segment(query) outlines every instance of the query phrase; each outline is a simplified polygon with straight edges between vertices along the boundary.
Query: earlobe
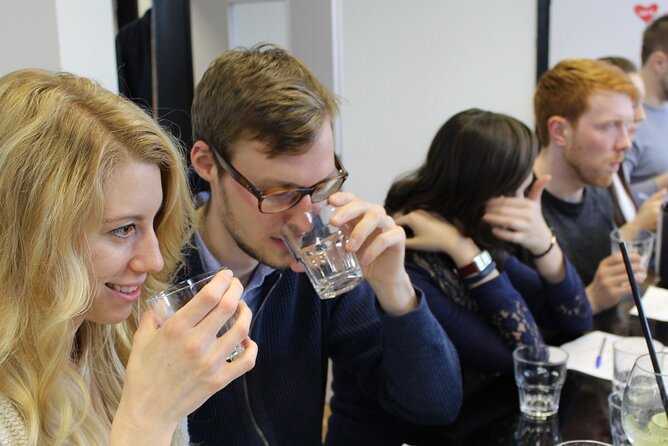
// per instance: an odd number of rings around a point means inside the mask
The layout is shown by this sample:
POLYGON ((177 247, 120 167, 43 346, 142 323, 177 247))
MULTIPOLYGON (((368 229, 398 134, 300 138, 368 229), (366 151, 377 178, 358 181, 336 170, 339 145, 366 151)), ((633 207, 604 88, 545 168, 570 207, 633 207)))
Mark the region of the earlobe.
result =
POLYGON ((557 145, 562 146, 566 145, 571 135, 571 127, 569 122, 564 118, 560 116, 553 116, 548 119, 547 126, 550 139, 553 142, 557 145))
POLYGON ((190 154, 191 164, 193 168, 201 178, 208 182, 212 180, 217 173, 215 163, 213 160, 213 154, 211 153, 211 149, 208 144, 201 140, 197 140, 193 145, 190 154))

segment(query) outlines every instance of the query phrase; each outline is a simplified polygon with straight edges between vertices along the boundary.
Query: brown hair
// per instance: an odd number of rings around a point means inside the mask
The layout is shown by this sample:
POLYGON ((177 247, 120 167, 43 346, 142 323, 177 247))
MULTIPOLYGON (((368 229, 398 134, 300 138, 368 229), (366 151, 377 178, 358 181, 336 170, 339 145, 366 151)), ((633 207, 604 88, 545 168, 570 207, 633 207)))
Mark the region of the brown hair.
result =
POLYGON ((280 48, 266 44, 260 44, 249 49, 243 48, 224 52, 210 65, 196 89, 191 112, 194 140, 201 140, 214 147, 227 159, 231 160, 230 144, 241 137, 261 140, 269 144, 268 152, 270 156, 288 152, 298 153, 314 139, 327 119, 332 119, 339 113, 335 97, 319 82, 306 65, 280 48))
POLYGON ((666 14, 653 21, 645 30, 643 34, 641 57, 642 66, 646 63, 652 53, 659 50, 666 52, 668 49, 668 14, 666 14))
POLYGON ((506 115, 477 109, 469 109, 453 116, 440 128, 434 137, 424 163, 415 171, 394 182, 385 200, 385 206, 390 214, 418 210, 424 210, 436 213, 456 225, 463 234, 474 239, 479 246, 486 248, 500 246, 499 240, 491 234, 491 227, 482 220, 487 200, 497 196, 514 193, 531 173, 537 150, 534 138, 528 127, 516 119, 506 115))
POLYGON ((586 59, 573 59, 562 61, 553 68, 542 75, 537 85, 534 97, 534 108, 537 133, 540 144, 544 147, 549 144, 549 135, 547 125, 548 119, 553 116, 562 116, 574 126, 582 114, 587 110, 589 97, 596 92, 609 91, 627 94, 635 104, 640 98, 637 90, 628 77, 621 69, 606 62, 586 59))

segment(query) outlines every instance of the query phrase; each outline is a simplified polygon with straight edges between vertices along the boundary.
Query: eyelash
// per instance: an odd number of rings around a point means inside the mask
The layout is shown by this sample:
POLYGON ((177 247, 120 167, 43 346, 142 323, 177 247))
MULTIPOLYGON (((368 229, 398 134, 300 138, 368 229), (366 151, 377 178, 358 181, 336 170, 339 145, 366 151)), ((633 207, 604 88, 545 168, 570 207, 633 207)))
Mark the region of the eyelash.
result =
POLYGON ((121 238, 125 238, 129 237, 131 233, 135 231, 136 227, 135 224, 128 224, 112 230, 111 233, 117 237, 121 238))

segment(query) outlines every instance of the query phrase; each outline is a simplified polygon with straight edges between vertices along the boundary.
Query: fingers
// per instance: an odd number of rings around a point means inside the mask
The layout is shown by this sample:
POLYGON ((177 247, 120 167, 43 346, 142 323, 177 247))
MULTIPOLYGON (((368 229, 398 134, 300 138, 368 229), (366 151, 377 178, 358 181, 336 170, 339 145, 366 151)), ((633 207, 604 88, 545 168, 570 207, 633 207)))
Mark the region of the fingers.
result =
POLYGON ((493 227, 492 230, 493 235, 502 240, 510 243, 517 244, 521 244, 525 237, 525 233, 514 230, 514 228, 505 229, 502 227, 493 227))
POLYGON ((526 197, 532 201, 540 203, 541 197, 544 190, 546 186, 550 181, 552 177, 548 173, 538 178, 533 184, 530 191, 526 197))
MULTIPOLYGON (((330 205, 339 206, 330 220, 332 224, 340 227, 347 224, 349 230, 346 248, 350 251, 356 253, 362 267, 368 265, 389 248, 395 246, 400 246, 403 251, 406 238, 404 230, 399 226, 396 221, 386 214, 385 210, 382 206, 361 201, 352 193, 340 192, 332 195, 329 199, 330 205)), ((410 227, 418 221, 423 222, 430 215, 422 211, 415 211, 398 218, 410 227)), ((403 254, 401 254, 402 260, 403 265, 403 254)))
POLYGON ((245 302, 241 301, 238 308, 236 319, 218 339, 215 347, 220 359, 226 361, 230 353, 234 351, 238 345, 243 345, 243 341, 248 338, 252 316, 252 312, 246 304, 245 302))
POLYGON ((240 310, 241 305, 244 303, 239 300, 243 291, 243 287, 237 278, 233 278, 230 285, 219 300, 218 304, 196 325, 197 330, 201 332, 203 336, 214 336, 227 321, 235 316, 240 310))
MULTIPOLYGON (((344 206, 337 208, 335 214, 330 218, 330 222, 335 226, 341 227, 347 223, 350 229, 348 237, 347 249, 353 252, 357 252, 369 237, 375 233, 383 233, 398 227, 396 222, 386 214, 383 206, 368 203, 358 200, 352 200, 347 202, 344 206)), ((400 230, 403 238, 406 238, 402 230, 400 230)))
MULTIPOLYGON (((607 257, 600 263, 596 274, 599 279, 608 289, 613 291, 617 294, 622 293, 627 294, 631 292, 630 284, 623 258, 621 253, 616 253, 607 257)), ((642 277, 645 273, 643 266, 641 264, 640 256, 635 253, 630 253, 629 257, 634 274, 634 278, 642 277)))
POLYGON ((359 261, 362 266, 370 265, 378 256, 392 246, 400 245, 405 239, 405 234, 402 228, 398 226, 394 226, 391 230, 380 232, 375 236, 366 240, 365 242, 356 253, 359 261))
POLYGON ((228 270, 223 270, 215 275, 208 284, 203 287, 200 292, 178 311, 164 324, 164 329, 181 331, 196 326, 216 307, 216 319, 226 321, 236 310, 238 302, 241 295, 241 286, 237 279, 233 279, 232 271, 228 270), (235 280, 236 284, 229 294, 226 293, 235 280), (226 298, 222 298, 225 294, 226 298))

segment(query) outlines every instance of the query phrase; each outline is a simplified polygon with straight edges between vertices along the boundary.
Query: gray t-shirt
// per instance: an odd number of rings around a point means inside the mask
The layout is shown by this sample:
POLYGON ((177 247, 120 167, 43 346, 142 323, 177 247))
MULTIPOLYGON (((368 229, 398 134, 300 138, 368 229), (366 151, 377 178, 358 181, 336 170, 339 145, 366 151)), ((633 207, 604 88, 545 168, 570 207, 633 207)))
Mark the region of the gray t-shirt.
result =
POLYGON ((600 261, 611 254, 610 232, 614 229, 612 204, 608 190, 603 188, 585 187, 583 202, 577 203, 571 203, 563 201, 546 191, 542 193, 542 210, 547 223, 553 228, 560 246, 579 274, 585 285, 591 284, 600 261))
POLYGON ((637 202, 641 202, 657 191, 656 184, 652 178, 668 170, 668 102, 659 107, 653 107, 645 104, 647 119, 639 124, 632 148, 627 151, 624 163, 625 170, 630 179, 631 189, 637 202))

